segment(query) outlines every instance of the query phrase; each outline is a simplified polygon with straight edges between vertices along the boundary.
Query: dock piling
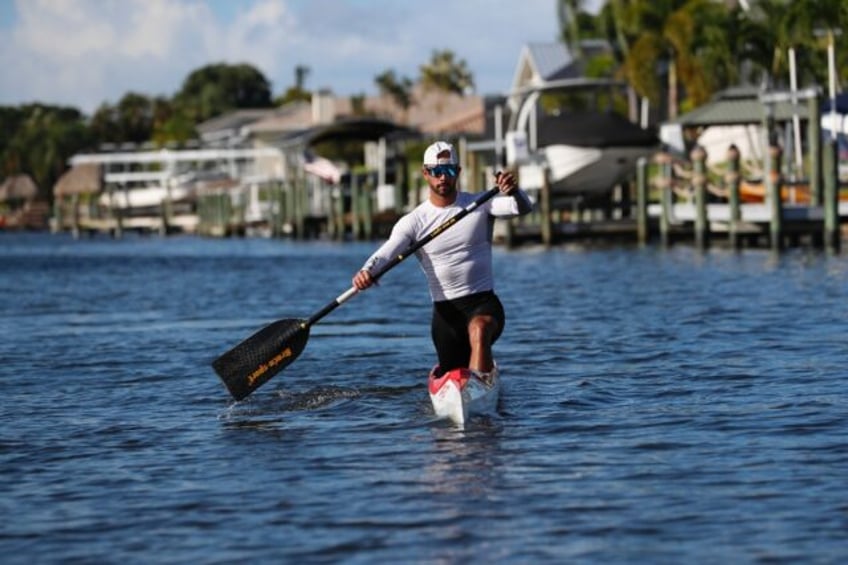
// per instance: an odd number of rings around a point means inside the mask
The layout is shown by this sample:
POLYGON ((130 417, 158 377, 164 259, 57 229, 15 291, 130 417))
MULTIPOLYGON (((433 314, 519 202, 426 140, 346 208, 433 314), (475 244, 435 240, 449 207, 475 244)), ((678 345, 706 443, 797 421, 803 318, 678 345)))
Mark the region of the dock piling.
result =
POLYGON ((781 162, 782 150, 779 146, 771 145, 768 152, 768 166, 766 169, 766 197, 769 203, 770 213, 770 243, 772 250, 779 250, 783 248, 783 206, 781 194, 781 162))
POLYGON ((824 231, 823 235, 825 247, 829 252, 836 252, 840 250, 841 237, 840 230, 839 207, 838 154, 838 141, 829 139, 824 145, 823 157, 824 181, 824 231))
POLYGON ((545 167, 543 176, 543 180, 540 192, 540 206, 541 234, 542 244, 546 247, 550 247, 553 242, 552 208, 551 204, 550 173, 549 168, 545 167))
POLYGON ((693 170, 692 183, 695 195, 695 202, 696 210, 694 231, 695 243, 696 247, 700 250, 705 250, 709 243, 709 223, 707 215, 706 194, 707 179, 706 174, 706 160, 707 154, 703 147, 697 146, 689 153, 693 163, 693 170))
POLYGON ((725 176, 725 183, 728 196, 729 212, 728 231, 729 245, 734 249, 739 249, 741 246, 741 241, 739 235, 739 224, 741 220, 740 195, 740 151, 736 145, 732 144, 727 151, 728 167, 725 176))
POLYGON ((637 239, 639 244, 643 245, 647 244, 648 238, 648 163, 646 157, 640 157, 637 162, 637 209, 636 213, 637 227, 637 239))
POLYGON ((672 185, 673 179, 672 156, 667 152, 661 152, 656 156, 656 160, 659 166, 660 177, 658 182, 660 190, 661 206, 661 210, 659 220, 659 225, 661 244, 664 248, 670 244, 670 229, 671 219, 673 212, 673 194, 672 185))

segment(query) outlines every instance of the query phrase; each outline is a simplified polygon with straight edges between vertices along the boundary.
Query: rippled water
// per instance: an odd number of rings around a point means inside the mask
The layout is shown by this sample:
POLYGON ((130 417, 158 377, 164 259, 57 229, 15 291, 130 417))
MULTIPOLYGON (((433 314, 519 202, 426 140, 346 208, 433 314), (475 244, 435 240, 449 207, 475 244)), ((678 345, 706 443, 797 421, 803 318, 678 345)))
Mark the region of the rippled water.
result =
POLYGON ((434 358, 429 341, 429 304, 423 277, 412 261, 387 274, 380 287, 356 297, 316 325, 302 357, 244 402, 234 404, 208 365, 217 355, 277 317, 307 317, 342 292, 374 245, 182 238, 73 241, 65 236, 0 234, 0 478, 0 554, 4 563, 465 562, 550 563, 842 563, 848 556, 848 402, 845 391, 848 355, 848 258, 798 250, 779 256, 757 250, 696 252, 693 248, 527 249, 495 252, 498 289, 507 310, 507 328, 496 349, 505 385, 498 416, 474 420, 465 431, 433 418, 424 381, 434 358))

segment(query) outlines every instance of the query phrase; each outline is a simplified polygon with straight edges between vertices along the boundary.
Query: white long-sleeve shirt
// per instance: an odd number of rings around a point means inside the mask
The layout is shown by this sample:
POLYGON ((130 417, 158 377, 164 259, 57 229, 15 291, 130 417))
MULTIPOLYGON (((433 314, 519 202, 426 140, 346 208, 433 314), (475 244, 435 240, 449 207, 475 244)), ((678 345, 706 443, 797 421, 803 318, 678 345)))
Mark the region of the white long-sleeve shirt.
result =
MULTIPOLYGON (((526 194, 518 189, 512 196, 496 196, 473 210, 468 215, 421 248, 415 253, 426 276, 432 300, 437 301, 453 299, 475 293, 493 289, 492 254, 492 237, 495 218, 516 216, 530 211, 533 207, 526 194)), ((370 272, 428 234, 480 196, 459 191, 455 203, 446 207, 438 207, 427 200, 399 219, 393 228, 390 237, 366 262, 363 268, 370 272)))

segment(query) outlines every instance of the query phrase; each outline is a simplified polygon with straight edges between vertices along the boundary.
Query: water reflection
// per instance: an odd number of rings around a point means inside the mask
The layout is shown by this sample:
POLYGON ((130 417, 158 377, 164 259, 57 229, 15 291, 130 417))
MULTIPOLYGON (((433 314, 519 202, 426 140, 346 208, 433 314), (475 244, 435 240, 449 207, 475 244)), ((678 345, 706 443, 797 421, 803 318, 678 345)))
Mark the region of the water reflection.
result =
POLYGON ((434 491, 444 495, 459 495, 458 504, 469 494, 485 497, 492 493, 502 480, 500 460, 502 425, 495 417, 479 416, 472 419, 464 428, 456 426, 444 420, 435 422, 430 429, 433 446, 432 456, 424 467, 423 477, 425 482, 432 485, 434 491))

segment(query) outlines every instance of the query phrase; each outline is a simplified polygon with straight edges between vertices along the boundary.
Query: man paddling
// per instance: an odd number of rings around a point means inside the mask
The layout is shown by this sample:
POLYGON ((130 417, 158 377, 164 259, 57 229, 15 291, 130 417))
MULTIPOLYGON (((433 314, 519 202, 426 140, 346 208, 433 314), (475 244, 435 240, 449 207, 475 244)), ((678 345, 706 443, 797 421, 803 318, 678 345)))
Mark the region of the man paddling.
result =
MULTIPOLYGON (((531 212, 532 205, 525 192, 519 188, 513 175, 509 172, 498 174, 496 182, 502 196, 488 200, 463 220, 415 252, 427 279, 433 304, 431 335, 437 354, 441 372, 464 367, 486 374, 494 368, 492 345, 502 333, 505 322, 504 308, 494 291, 492 261, 492 237, 495 217, 507 218, 531 212)), ((381 265, 442 224, 474 200, 475 195, 457 190, 460 168, 454 146, 440 140, 427 148, 424 155, 422 172, 429 186, 429 198, 399 220, 393 228, 389 238, 353 277, 353 285, 360 291, 375 284, 371 274, 381 265)))

